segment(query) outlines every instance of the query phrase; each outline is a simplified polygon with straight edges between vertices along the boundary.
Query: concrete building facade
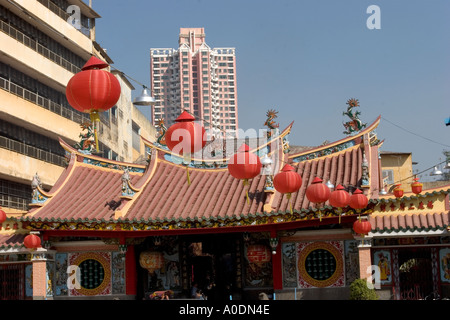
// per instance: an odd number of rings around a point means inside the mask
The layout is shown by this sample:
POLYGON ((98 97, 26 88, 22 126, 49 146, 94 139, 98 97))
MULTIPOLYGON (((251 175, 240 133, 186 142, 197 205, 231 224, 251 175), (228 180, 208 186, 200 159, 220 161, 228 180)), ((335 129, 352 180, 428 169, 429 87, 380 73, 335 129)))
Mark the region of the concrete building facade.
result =
MULTIPOLYGON (((67 164, 64 150, 57 139, 61 138, 73 145, 80 141, 80 135, 83 131, 80 124, 90 121, 89 114, 81 113, 70 106, 65 95, 65 89, 68 82, 82 67, 91 56, 95 56, 111 65, 113 62, 95 39, 95 20, 101 16, 81 0, 68 1, 62 0, 20 0, 12 1, 0 0, 0 159, 0 205, 9 214, 20 214, 28 210, 28 205, 31 201, 31 181, 36 173, 39 177, 44 189, 50 189, 61 174, 67 164)), ((134 88, 123 73, 118 71, 111 71, 119 80, 121 87, 121 96, 116 106, 100 115, 99 142, 100 156, 114 160, 133 162, 144 152, 144 146, 140 141, 140 135, 150 138, 155 132, 149 120, 131 103, 131 92, 134 88)))

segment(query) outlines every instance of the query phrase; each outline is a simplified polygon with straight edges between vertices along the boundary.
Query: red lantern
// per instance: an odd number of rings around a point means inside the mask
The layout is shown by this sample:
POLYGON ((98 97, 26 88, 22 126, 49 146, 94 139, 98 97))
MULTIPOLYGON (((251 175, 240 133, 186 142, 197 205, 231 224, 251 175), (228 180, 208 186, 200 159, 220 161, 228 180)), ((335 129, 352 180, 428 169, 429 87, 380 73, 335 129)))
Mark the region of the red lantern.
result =
POLYGON ((403 196, 404 192, 403 188, 401 188, 401 184, 397 184, 393 191, 395 196, 395 197, 399 198, 403 196))
POLYGON ((368 199, 363 193, 360 189, 356 189, 350 197, 350 201, 349 204, 351 208, 358 210, 366 208, 366 207, 368 203, 368 199))
POLYGON ((271 257, 271 253, 269 247, 268 247, 264 245, 255 244, 253 245, 249 245, 247 249, 247 257, 250 263, 266 263, 270 261, 271 257))
MULTIPOLYGON (((261 162, 258 156, 254 154, 249 152, 250 150, 248 145, 242 144, 237 153, 233 155, 230 159, 228 163, 228 171, 234 178, 243 180, 244 186, 248 185, 248 179, 254 178, 260 173, 262 166, 261 162)), ((247 201, 249 204, 248 190, 246 191, 247 201)))
POLYGON ((1 224, 6 221, 7 217, 5 212, 1 209, 0 210, 0 224, 1 224))
POLYGON ((361 220, 360 218, 356 220, 353 225, 353 229, 357 234, 366 235, 370 232, 372 228, 370 222, 367 220, 361 220))
POLYGON ((322 183, 324 181, 316 176, 311 185, 306 189, 306 196, 308 200, 314 203, 321 203, 326 202, 329 198, 331 194, 329 187, 322 183))
POLYGON ((99 70, 109 65, 93 56, 83 67, 81 71, 73 76, 69 81, 66 88, 66 96, 69 103, 73 108, 81 112, 90 114, 91 120, 94 126, 96 148, 98 153, 97 123, 99 120, 99 112, 106 111, 115 105, 120 97, 121 91, 120 83, 113 74, 105 70, 99 70))
POLYGON ((34 234, 28 234, 24 239, 24 246, 29 249, 36 249, 40 247, 41 247, 41 242, 40 237, 34 234))
POLYGON ((345 207, 349 204, 350 200, 350 196, 349 194, 341 184, 339 184, 336 188, 331 194, 329 200, 330 205, 334 207, 341 208, 345 207))
POLYGON ((156 270, 161 268, 163 266, 164 262, 164 257, 162 252, 152 251, 145 251, 140 254, 139 261, 141 267, 146 269, 151 273, 155 272, 156 270))
POLYGON ((339 208, 338 212, 339 216, 339 224, 341 221, 341 208, 345 207, 349 204, 350 200, 350 196, 349 194, 341 184, 339 184, 336 188, 331 194, 329 200, 330 205, 334 207, 339 208))
POLYGON ((423 184, 417 181, 419 180, 418 178, 414 178, 414 182, 411 185, 412 192, 415 194, 420 194, 422 191, 423 184))
POLYGON ((290 205, 290 210, 292 214, 292 205, 290 200, 291 196, 291 193, 295 192, 299 190, 302 184, 302 180, 301 176, 297 173, 293 167, 288 164, 286 164, 281 171, 274 177, 273 181, 274 187, 278 192, 287 194, 287 198, 289 199, 290 205))
POLYGON ((206 145, 206 136, 204 127, 199 124, 194 122, 195 118, 187 112, 185 111, 174 121, 177 122, 170 127, 165 134, 166 146, 172 151, 180 155, 189 155, 201 150, 206 145))
MULTIPOLYGON (((191 154, 201 150, 206 144, 206 132, 203 126, 194 122, 195 118, 184 110, 183 112, 175 121, 176 123, 169 127, 165 135, 166 145, 171 151, 180 155, 190 162, 191 158, 191 154)), ((187 165, 186 168, 188 183, 190 186, 190 179, 188 167, 187 165)))

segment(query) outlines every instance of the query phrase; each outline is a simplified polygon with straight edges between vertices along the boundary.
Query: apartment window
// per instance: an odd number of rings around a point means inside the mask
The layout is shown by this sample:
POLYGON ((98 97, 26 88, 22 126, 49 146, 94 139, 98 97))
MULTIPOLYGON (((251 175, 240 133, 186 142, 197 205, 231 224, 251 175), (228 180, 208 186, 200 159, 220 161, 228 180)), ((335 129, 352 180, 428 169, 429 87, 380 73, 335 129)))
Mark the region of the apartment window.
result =
POLYGON ((22 184, 2 179, 0 179, 0 206, 5 207, 13 208, 21 210, 28 210, 28 205, 32 200, 32 190, 30 184, 22 184))
POLYGON ((136 150, 140 151, 140 126, 133 121, 132 122, 132 147, 136 150))
POLYGON ((86 60, 82 58, 53 39, 7 9, 0 6, 0 18, 2 31, 9 33, 15 38, 44 56, 72 72, 78 72, 81 67, 86 63, 86 60), (67 62, 75 66, 79 70, 72 70, 71 66, 66 64, 67 62), (17 31, 21 33, 20 39, 17 31), (28 39, 24 39, 25 35, 28 39), (61 58, 66 61, 61 61, 61 58))

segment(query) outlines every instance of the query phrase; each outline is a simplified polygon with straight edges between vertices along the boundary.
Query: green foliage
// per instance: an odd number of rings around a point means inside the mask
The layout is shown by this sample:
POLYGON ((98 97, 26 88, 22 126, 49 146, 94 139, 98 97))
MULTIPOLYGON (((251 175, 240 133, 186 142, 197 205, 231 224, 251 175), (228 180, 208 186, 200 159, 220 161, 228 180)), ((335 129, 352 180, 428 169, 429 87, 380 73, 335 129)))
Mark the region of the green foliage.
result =
POLYGON ((378 300, 378 296, 374 289, 369 289, 367 285, 367 280, 365 279, 356 279, 351 283, 350 288, 350 300, 378 300))

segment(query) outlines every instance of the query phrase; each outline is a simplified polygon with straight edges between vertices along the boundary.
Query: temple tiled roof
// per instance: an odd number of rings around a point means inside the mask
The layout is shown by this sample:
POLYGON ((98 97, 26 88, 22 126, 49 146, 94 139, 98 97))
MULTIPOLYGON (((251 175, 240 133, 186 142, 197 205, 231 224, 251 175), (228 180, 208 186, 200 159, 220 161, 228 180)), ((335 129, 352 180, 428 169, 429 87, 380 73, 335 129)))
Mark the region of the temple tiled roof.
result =
POLYGON ((23 243, 24 239, 27 234, 15 233, 13 234, 0 234, 0 250, 17 249, 24 247, 23 243))
MULTIPOLYGON (((341 184, 345 186, 352 186, 355 188, 359 187, 362 174, 362 149, 358 146, 324 157, 317 158, 312 160, 299 162, 295 167, 302 178, 302 185, 299 191, 293 194, 291 199, 294 210, 302 210, 314 205, 309 201, 305 195, 307 187, 311 184, 315 177, 320 177, 325 183, 329 180, 335 185, 341 184)), ((286 195, 276 193, 273 203, 273 207, 275 211, 282 212, 289 210, 289 203, 286 195)))
POLYGON ((450 212, 427 212, 423 213, 398 213, 386 215, 371 215, 370 220, 372 227, 372 232, 383 233, 389 233, 403 231, 427 231, 446 230, 450 224, 450 212))
MULTIPOLYGON (((233 225, 240 225, 243 219, 249 225, 265 222, 270 223, 277 219, 284 221, 288 216, 293 219, 310 210, 311 205, 305 196, 305 190, 317 175, 325 181, 330 180, 334 185, 341 184, 355 188, 361 185, 363 153, 364 147, 362 137, 369 135, 379 122, 379 117, 376 122, 357 135, 320 147, 304 149, 299 153, 286 150, 286 136, 290 132, 292 124, 272 139, 278 141, 276 149, 271 149, 270 144, 264 144, 251 151, 260 156, 267 154, 275 160, 276 173, 288 161, 304 179, 300 191, 293 194, 292 201, 294 215, 290 214, 289 204, 286 196, 275 191, 265 190, 266 177, 262 174, 250 180, 248 188, 230 175, 226 167, 226 159, 220 164, 208 160, 200 164, 185 166, 176 161, 169 151, 144 139, 144 143, 152 150, 148 166, 118 162, 83 154, 61 141, 62 145, 70 157, 69 165, 51 191, 46 193, 41 190, 43 201, 36 204, 21 220, 27 222, 33 222, 36 228, 41 221, 47 223, 47 228, 52 228, 64 222, 70 222, 74 224, 65 226, 66 230, 88 227, 91 222, 117 222, 135 224, 135 228, 152 228, 155 224, 160 228, 177 228, 177 223, 183 224, 189 221, 189 227, 220 226, 227 221, 233 221, 233 225), (122 176, 125 168, 130 168, 130 185, 133 193, 124 197, 122 176), (190 186, 187 181, 187 171, 189 169, 190 186), (248 189, 248 202, 246 195, 248 189)), ((377 166, 377 158, 372 163, 377 166)), ((117 228, 111 224, 110 228, 117 228)))

